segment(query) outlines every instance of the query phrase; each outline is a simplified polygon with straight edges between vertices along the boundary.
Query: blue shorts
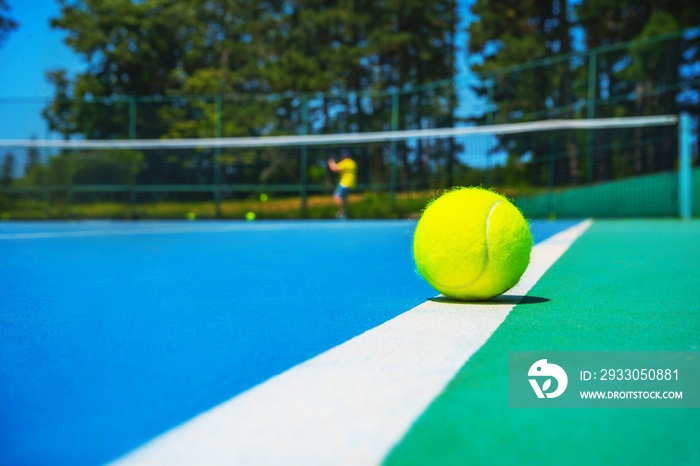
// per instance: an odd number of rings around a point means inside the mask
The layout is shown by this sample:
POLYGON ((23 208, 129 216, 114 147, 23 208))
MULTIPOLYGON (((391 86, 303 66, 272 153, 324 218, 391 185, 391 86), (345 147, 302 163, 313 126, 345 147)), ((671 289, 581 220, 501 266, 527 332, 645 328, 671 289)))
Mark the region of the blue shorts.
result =
POLYGON ((350 192, 350 188, 340 185, 339 184, 334 192, 334 196, 339 197, 343 199, 347 198, 350 192))

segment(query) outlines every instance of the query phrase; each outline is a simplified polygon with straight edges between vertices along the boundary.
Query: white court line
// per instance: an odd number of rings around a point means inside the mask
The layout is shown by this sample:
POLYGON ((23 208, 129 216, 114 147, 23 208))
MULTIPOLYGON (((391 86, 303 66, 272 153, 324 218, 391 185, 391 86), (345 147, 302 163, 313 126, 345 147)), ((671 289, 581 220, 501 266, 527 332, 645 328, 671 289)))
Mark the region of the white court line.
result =
POLYGON ((355 221, 345 222, 323 221, 322 222, 276 223, 264 223, 234 222, 224 225, 170 226, 161 226, 127 229, 84 230, 41 232, 9 233, 0 233, 0 241, 13 240, 67 238, 113 236, 152 235, 167 234, 227 232, 234 231, 261 231, 284 230, 366 228, 376 226, 399 226, 406 227, 409 222, 377 222, 355 221))
POLYGON ((534 246, 531 263, 520 282, 503 297, 490 304, 458 304, 446 302, 428 301, 405 313, 267 381, 167 432, 115 462, 116 465, 368 465, 379 464, 463 365, 489 338, 517 303, 550 267, 592 223, 587 220, 534 246))

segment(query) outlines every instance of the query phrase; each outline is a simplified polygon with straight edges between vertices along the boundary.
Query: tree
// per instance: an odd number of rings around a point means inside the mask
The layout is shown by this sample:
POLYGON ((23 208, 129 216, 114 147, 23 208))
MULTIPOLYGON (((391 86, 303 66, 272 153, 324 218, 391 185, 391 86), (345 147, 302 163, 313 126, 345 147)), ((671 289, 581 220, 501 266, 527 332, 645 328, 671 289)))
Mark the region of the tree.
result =
POLYGON ((64 139, 68 140, 72 134, 76 133, 80 128, 76 121, 80 118, 75 114, 80 112, 80 107, 81 103, 79 99, 74 100, 70 99, 69 94, 71 86, 66 70, 55 70, 46 73, 46 79, 54 86, 55 94, 53 99, 46 108, 42 109, 42 115, 48 122, 50 129, 60 133, 64 139))
MULTIPOLYGON (((304 0, 295 3, 277 29, 275 59, 266 64, 265 71, 276 90, 292 89, 306 91, 320 90, 334 91, 315 101, 310 110, 310 120, 324 122, 322 132, 380 131, 391 129, 392 96, 383 91, 391 89, 396 91, 454 76, 454 41, 457 18, 454 1, 337 1, 304 0)), ((450 83, 432 92, 403 93, 399 103, 400 112, 399 129, 411 127, 433 127, 450 125, 456 99, 453 87, 450 83)), ((413 149, 405 146, 398 147, 405 181, 420 173, 425 164, 422 144, 413 149), (414 158, 418 163, 409 163, 414 158)), ((382 173, 389 155, 376 148, 359 149, 360 160, 373 160, 375 182, 389 177, 382 173)), ((287 113, 299 116, 299 111, 294 111, 291 101, 287 113)), ((435 159, 445 155, 445 151, 432 151, 435 159)))
POLYGON ((15 166, 15 156, 9 152, 4 155, 2 165, 0 168, 0 184, 5 186, 9 186, 12 182, 14 178, 15 166))
MULTIPOLYGON (((648 45, 643 45, 647 39, 700 23, 700 8, 696 2, 685 1, 661 3, 644 0, 622 3, 611 0, 583 0, 575 5, 565 0, 506 1, 497 3, 477 0, 471 11, 481 18, 470 26, 470 51, 482 57, 483 63, 473 68, 493 87, 481 86, 474 90, 484 98, 492 92, 495 109, 493 121, 502 122, 564 117, 585 117, 587 108, 581 105, 588 102, 588 70, 595 69, 595 105, 592 109, 597 117, 611 117, 676 113, 683 109, 698 108, 697 91, 694 99, 688 99, 685 81, 689 85, 700 77, 697 71, 699 37, 690 38, 677 34, 664 40, 656 39, 648 45), (585 49, 613 44, 630 41, 629 46, 609 50, 596 55, 597 62, 592 62, 585 49)), ((511 158, 531 157, 530 178, 533 184, 546 184, 550 153, 555 152, 554 184, 569 184, 591 177, 597 180, 670 168, 671 159, 662 155, 672 153, 668 137, 659 143, 639 145, 634 154, 627 150, 596 152, 595 174, 579 164, 583 160, 581 149, 587 147, 586 135, 569 132, 566 137, 532 136, 527 140, 521 136, 502 136, 496 151, 506 150, 511 158)), ((606 144, 620 146, 633 138, 644 142, 655 137, 643 129, 635 134, 619 132, 615 139, 608 138, 606 144)), ((478 122, 486 122, 490 116, 484 115, 478 122)))
MULTIPOLYGON (((581 98, 581 89, 575 85, 586 70, 571 59, 556 61, 545 66, 531 66, 525 64, 538 60, 574 52, 573 30, 576 25, 572 6, 565 0, 537 0, 529 2, 510 0, 496 4, 485 0, 476 0, 471 11, 480 17, 479 21, 473 22, 469 28, 469 51, 483 58, 483 64, 472 66, 488 86, 478 86, 473 90, 484 99, 491 94, 495 108, 492 115, 487 114, 475 120, 480 123, 501 123, 576 116, 573 104, 581 98)), ((553 142, 561 150, 568 150, 569 168, 554 170, 560 176, 559 183, 575 181, 578 176, 577 153, 569 149, 577 147, 570 134, 565 141, 552 141, 549 135, 511 135, 498 137, 499 146, 492 149, 491 155, 505 149, 513 160, 508 163, 510 167, 518 166, 524 157, 531 157, 530 176, 532 184, 547 183, 540 175, 546 167, 553 142)), ((557 164, 562 165, 566 163, 563 158, 557 164)))
POLYGON ((7 5, 5 0, 0 0, 0 47, 6 39, 10 32, 17 27, 17 22, 5 15, 5 12, 9 11, 9 7, 7 5))
POLYGON ((676 92, 664 92, 662 87, 676 85, 683 81, 682 66, 699 62, 698 54, 693 52, 700 43, 700 39, 686 39, 682 37, 671 37, 661 43, 644 44, 644 40, 675 32, 700 23, 700 5, 690 1, 666 2, 661 3, 641 0, 625 4, 608 0, 585 0, 576 9, 578 20, 586 32, 587 47, 597 47, 618 42, 632 41, 628 48, 607 52, 599 56, 598 87, 599 91, 597 97, 613 101, 613 105, 606 105, 600 109, 603 115, 619 115, 625 107, 624 114, 643 114, 662 113, 677 110, 676 92), (615 96, 635 93, 644 100, 643 104, 637 99, 623 103, 615 102, 615 96), (610 83, 605 86, 599 84, 604 80, 610 83), (607 91, 607 95, 603 96, 601 91, 607 91))
MULTIPOLYGON (((510 0, 496 4, 485 0, 476 0, 471 11, 481 19, 470 24, 469 53, 483 57, 483 64, 473 66, 473 70, 492 80, 497 108, 496 123, 532 118, 533 114, 538 118, 545 117, 556 109, 570 103, 571 96, 565 84, 571 80, 568 62, 557 64, 546 69, 534 67, 517 69, 509 73, 500 72, 505 68, 560 54, 566 54, 573 51, 571 36, 572 26, 571 9, 565 0, 537 0, 529 2, 510 0)), ((486 96, 488 90, 476 88, 480 95, 486 96)))
MULTIPOLYGON (((34 146, 30 146, 26 151, 25 164, 25 174, 29 173, 36 167, 41 165, 41 154, 38 148, 34 146)), ((36 140, 36 135, 32 135, 32 140, 36 140)))
MULTIPOLYGON (((622 41, 630 41, 628 47, 603 53, 599 56, 596 77, 596 117, 672 114, 688 111, 697 116, 700 110, 697 88, 700 60, 697 50, 700 45, 700 37, 690 38, 677 32, 700 23, 700 4, 691 1, 665 2, 658 3, 646 0, 624 3, 602 0, 586 0, 577 7, 576 13, 585 32, 588 47, 598 47, 622 41), (668 36, 662 41, 646 41, 660 37, 668 36)), ((626 137, 646 142, 632 151, 623 151, 598 158, 595 179, 601 179, 673 169, 675 160, 668 155, 675 153, 671 127, 665 135, 653 130, 638 129, 626 137)))
MULTIPOLYGON (((57 91, 45 113, 52 130, 94 138, 128 138, 131 115, 136 115, 137 138, 214 137, 219 121, 221 136, 253 136, 315 132, 391 130, 391 96, 366 94, 374 91, 397 90, 454 76, 455 1, 343 0, 212 0, 149 0, 139 1, 60 0, 61 16, 52 21, 52 26, 68 32, 66 43, 85 58, 88 69, 71 80, 59 69, 47 75, 57 91), (302 117, 305 104, 308 118, 302 117)), ((410 94, 403 100, 401 127, 449 125, 456 98, 451 83, 431 93, 410 94)), ((173 161, 172 152, 148 152, 148 168, 138 176, 143 183, 168 170, 184 171, 186 163, 173 161)), ((221 157, 231 182, 248 183, 260 180, 244 178, 244 165, 251 163, 250 152, 224 151, 221 157)), ((192 158, 210 164, 212 154, 200 154, 192 158)), ((405 166, 409 163, 408 148, 402 151, 405 166)), ((385 164, 386 154, 379 154, 379 168, 385 164)), ((262 158, 279 163, 272 153, 262 158)), ((205 165, 188 168, 204 172, 205 165)), ((259 177, 262 170, 252 170, 259 177)))
MULTIPOLYGON (((49 122, 52 130, 81 134, 88 138, 104 138, 127 137, 129 129, 129 112, 128 103, 112 96, 164 96, 179 86, 178 70, 191 68, 207 50, 201 40, 202 32, 196 25, 197 1, 185 0, 176 3, 168 0, 151 0, 142 2, 86 0, 72 2, 60 0, 61 17, 51 20, 51 26, 67 32, 66 44, 86 60, 87 71, 79 74, 71 83, 60 69, 48 75, 57 90, 49 122), (66 98, 71 98, 71 107, 65 108, 66 98)), ((157 105, 140 107, 139 119, 150 123, 142 125, 142 137, 160 137, 165 131, 157 116, 157 105)))

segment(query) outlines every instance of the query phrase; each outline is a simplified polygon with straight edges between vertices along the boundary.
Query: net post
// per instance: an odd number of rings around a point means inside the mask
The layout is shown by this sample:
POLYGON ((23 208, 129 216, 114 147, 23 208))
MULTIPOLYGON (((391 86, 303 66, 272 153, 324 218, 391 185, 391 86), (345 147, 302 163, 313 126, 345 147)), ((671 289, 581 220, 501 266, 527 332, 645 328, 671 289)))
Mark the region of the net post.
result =
MULTIPOLYGON (((221 146, 216 146, 214 150, 214 191, 215 215, 216 219, 221 217, 221 146)), ((220 139, 222 136, 222 96, 220 94, 215 97, 215 138, 220 139)))
POLYGON ((689 113, 681 113, 679 120, 679 215, 681 219, 686 220, 690 219, 692 215, 692 189, 691 166, 691 122, 689 113))
MULTIPOLYGON (((307 178, 308 166, 308 146, 304 144, 301 147, 300 174, 300 214, 302 218, 305 218, 307 214, 307 202, 308 182, 307 178)), ((308 96, 304 95, 302 99, 302 112, 301 116, 302 120, 302 126, 301 130, 303 136, 308 134, 308 96)))
MULTIPOLYGON (((391 139, 391 156, 390 179, 390 205, 392 212, 395 208, 396 201, 397 181, 397 143, 395 139, 391 139)), ((391 131, 397 131, 399 127, 399 90, 394 90, 391 95, 391 131)))
MULTIPOLYGON (((587 118, 591 119, 595 118, 596 91, 597 71, 597 51, 594 49, 589 52, 588 75, 587 104, 587 118)), ((587 174, 589 183, 593 181, 594 162, 593 157, 593 129, 587 129, 587 147, 588 161, 587 174)))

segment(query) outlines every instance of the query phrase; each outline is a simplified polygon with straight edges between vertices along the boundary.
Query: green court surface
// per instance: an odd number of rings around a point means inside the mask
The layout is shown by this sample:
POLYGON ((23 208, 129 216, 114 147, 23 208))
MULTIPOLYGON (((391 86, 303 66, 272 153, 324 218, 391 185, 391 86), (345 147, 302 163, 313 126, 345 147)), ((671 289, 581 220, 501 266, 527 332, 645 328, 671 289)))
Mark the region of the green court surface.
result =
POLYGON ((598 221, 558 260, 527 295, 539 298, 531 303, 518 305, 488 341, 465 365, 442 393, 423 414, 385 460, 388 465, 425 464, 575 464, 700 465, 700 409, 514 409, 508 407, 508 351, 698 351, 700 339, 700 295, 698 290, 700 255, 700 221, 598 221))

